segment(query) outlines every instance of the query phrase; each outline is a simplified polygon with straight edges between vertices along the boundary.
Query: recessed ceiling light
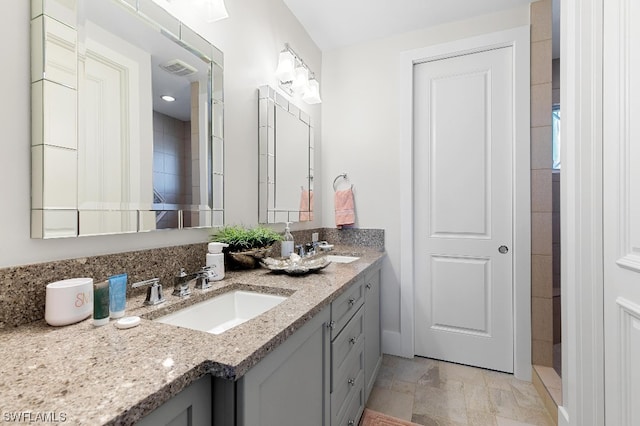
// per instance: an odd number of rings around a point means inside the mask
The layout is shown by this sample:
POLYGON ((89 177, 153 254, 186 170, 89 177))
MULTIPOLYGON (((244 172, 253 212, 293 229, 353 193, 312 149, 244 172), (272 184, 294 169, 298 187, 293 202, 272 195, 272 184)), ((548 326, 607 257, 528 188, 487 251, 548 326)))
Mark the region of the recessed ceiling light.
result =
POLYGON ((175 98, 169 95, 162 95, 161 97, 164 101, 169 102, 174 102, 175 100, 175 98))

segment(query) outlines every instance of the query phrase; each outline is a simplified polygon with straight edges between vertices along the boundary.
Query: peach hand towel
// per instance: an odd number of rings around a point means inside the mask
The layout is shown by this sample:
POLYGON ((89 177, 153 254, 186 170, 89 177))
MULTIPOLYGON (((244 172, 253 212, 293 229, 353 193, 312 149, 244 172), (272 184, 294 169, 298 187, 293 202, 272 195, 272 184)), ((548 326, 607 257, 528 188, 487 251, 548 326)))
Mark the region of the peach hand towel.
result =
POLYGON ((312 190, 302 190, 300 202, 300 210, 299 221, 313 221, 313 202, 314 196, 312 190))
POLYGON ((336 225, 339 229, 344 225, 353 225, 355 222, 355 208, 353 192, 352 188, 341 190, 335 192, 334 200, 335 208, 335 217, 336 225))

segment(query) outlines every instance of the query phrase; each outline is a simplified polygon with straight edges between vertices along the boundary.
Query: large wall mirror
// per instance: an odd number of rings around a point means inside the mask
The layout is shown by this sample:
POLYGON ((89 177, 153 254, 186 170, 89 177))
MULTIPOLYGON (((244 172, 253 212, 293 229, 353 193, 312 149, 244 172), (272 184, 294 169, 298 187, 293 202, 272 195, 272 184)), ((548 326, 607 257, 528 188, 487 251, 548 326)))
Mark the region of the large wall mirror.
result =
POLYGON ((259 223, 297 222, 313 220, 314 131, 311 117, 269 86, 263 86, 258 89, 259 102, 259 223))
POLYGON ((223 222, 223 56, 221 52, 152 0, 32 0, 32 238, 53 238, 152 231, 162 229, 221 226, 223 222))

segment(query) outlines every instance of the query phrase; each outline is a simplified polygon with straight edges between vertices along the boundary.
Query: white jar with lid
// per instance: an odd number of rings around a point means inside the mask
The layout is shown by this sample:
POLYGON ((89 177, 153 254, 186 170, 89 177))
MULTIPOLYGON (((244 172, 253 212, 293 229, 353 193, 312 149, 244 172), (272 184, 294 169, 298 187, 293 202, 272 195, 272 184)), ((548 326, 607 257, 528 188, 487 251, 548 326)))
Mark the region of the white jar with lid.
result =
POLYGON ((45 310, 45 319, 48 324, 54 326, 62 326, 72 324, 83 320, 92 314, 93 310, 93 278, 73 278, 49 283, 46 287, 45 310))
POLYGON ((224 243, 216 242, 212 242, 208 244, 208 252, 206 256, 206 267, 210 268, 210 274, 209 281, 216 281, 221 280, 225 277, 224 259, 224 255, 222 252, 223 248, 228 247, 228 244, 224 243))

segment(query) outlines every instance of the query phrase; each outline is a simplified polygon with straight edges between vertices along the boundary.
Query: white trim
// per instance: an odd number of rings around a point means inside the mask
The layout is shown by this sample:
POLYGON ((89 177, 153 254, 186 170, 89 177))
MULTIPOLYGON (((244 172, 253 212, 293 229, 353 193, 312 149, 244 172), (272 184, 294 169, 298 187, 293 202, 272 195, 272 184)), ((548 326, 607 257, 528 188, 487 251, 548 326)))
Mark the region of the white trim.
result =
POLYGON ((514 86, 515 142, 513 163, 514 201, 513 242, 514 314, 514 374, 518 379, 531 380, 531 281, 530 186, 530 30, 528 25, 512 29, 404 52, 400 56, 401 136, 400 173, 401 191, 401 262, 400 266, 401 278, 401 355, 412 358, 414 354, 414 323, 413 216, 413 68, 416 63, 507 46, 513 46, 514 86))
POLYGON ((562 0, 561 5, 561 79, 562 123, 561 235, 562 255, 561 263, 562 301, 562 377, 563 405, 558 412, 564 417, 562 424, 586 426, 604 425, 603 253, 602 242, 602 134, 603 0, 562 0))
POLYGON ((382 333, 382 353, 387 354, 399 356, 403 356, 399 349, 402 347, 402 337, 401 333, 397 331, 383 330, 382 333))
POLYGON ((558 409, 558 426, 570 426, 569 417, 569 416, 566 410, 563 406, 559 406, 558 409))

